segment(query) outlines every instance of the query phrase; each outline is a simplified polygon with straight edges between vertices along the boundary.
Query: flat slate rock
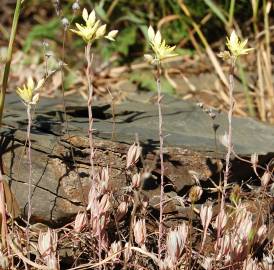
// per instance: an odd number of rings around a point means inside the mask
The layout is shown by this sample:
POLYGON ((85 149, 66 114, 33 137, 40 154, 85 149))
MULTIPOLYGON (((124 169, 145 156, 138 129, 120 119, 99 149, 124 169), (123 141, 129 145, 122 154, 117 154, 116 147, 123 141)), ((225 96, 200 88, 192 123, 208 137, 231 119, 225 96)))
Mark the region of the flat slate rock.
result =
MULTIPOLYGON (((214 121, 199 107, 195 104, 183 101, 169 96, 165 96, 162 103, 164 124, 165 146, 188 148, 202 152, 217 152, 224 153, 226 149, 219 143, 219 136, 223 135, 227 129, 227 115, 223 113, 216 113, 216 117, 214 121), (219 126, 216 133, 217 140, 215 142, 215 133, 212 125, 214 124, 219 126)), ((115 127, 113 135, 113 127, 112 110, 109 104, 95 103, 93 111, 94 119, 95 136, 101 138, 109 140, 114 136, 118 142, 132 143, 137 133, 141 143, 158 147, 158 112, 155 94, 151 93, 134 94, 120 104, 115 105, 115 127)), ((242 156, 257 153, 263 155, 274 152, 274 126, 268 125, 250 118, 233 117, 233 142, 235 151, 242 156)), ((60 135, 65 130, 63 122, 62 103, 62 99, 44 99, 42 98, 36 110, 36 119, 34 122, 35 130, 32 132, 60 135)), ((88 117, 85 102, 79 97, 68 97, 66 102, 68 107, 68 111, 70 132, 75 135, 85 136, 87 129, 88 117)), ((17 96, 12 95, 8 95, 4 123, 8 124, 17 129, 25 130, 27 123, 24 105, 18 100, 17 96)))
MULTIPOLYGON (((36 109, 32 131, 32 155, 33 159, 32 200, 32 213, 35 221, 55 223, 77 213, 87 196, 90 187, 89 172, 89 155, 87 135, 88 115, 85 101, 76 96, 68 96, 66 100, 70 137, 65 134, 64 117, 61 98, 51 99, 42 98, 36 109), (71 152, 71 146, 74 150, 75 160, 78 165, 78 174, 72 161, 71 152), (81 184, 78 182, 79 173, 81 184)), ((147 193, 150 197, 158 195, 159 187, 157 180, 159 176, 158 145, 158 113, 155 93, 130 94, 128 98, 114 107, 115 119, 113 119, 111 105, 100 102, 95 103, 93 109, 94 118, 96 157, 95 163, 98 167, 110 165, 111 171, 111 183, 118 191, 127 185, 125 174, 125 156, 129 147, 134 141, 137 134, 144 151, 144 159, 151 171, 152 177, 148 183, 156 182, 155 187, 148 187, 147 193)), ((167 181, 172 182, 176 193, 180 195, 184 187, 193 185, 195 182, 190 172, 195 172, 200 180, 205 180, 213 176, 212 167, 209 163, 214 163, 214 159, 219 160, 224 159, 225 149, 219 142, 218 137, 224 134, 227 127, 227 115, 218 112, 214 121, 200 108, 194 104, 165 95, 162 103, 163 111, 165 143, 165 164, 167 181), (218 125, 216 135, 212 125, 218 125)), ((24 146, 27 123, 25 107, 15 94, 9 94, 6 100, 4 123, 1 133, 4 170, 8 181, 23 213, 26 213, 28 189, 28 162, 24 146)), ((274 150, 274 127, 248 118, 241 118, 233 117, 233 141, 235 151, 241 156, 249 156, 255 152, 263 156, 273 156, 274 150)))

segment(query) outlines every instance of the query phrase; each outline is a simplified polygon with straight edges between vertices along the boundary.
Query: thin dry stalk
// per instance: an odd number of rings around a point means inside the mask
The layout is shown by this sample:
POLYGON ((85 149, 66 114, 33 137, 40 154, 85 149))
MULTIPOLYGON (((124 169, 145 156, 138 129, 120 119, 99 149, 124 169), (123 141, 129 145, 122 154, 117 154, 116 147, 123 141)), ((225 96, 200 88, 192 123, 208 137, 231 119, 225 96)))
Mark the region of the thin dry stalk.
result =
MULTIPOLYGON (((225 168, 224 177, 223 189, 222 193, 220 211, 224 211, 226 189, 229 177, 230 165, 230 159, 233 145, 232 144, 232 119, 234 104, 234 99, 233 95, 234 89, 234 71, 236 62, 236 58, 232 56, 231 60, 229 78, 229 105, 228 120, 228 124, 227 145, 226 164, 225 168)), ((220 236, 220 224, 218 224, 217 235, 217 243, 220 236)))
POLYGON ((229 85, 218 60, 217 59, 209 44, 201 30, 199 25, 195 22, 188 8, 184 3, 185 2, 181 0, 177 0, 178 3, 185 15, 191 19, 191 23, 193 27, 198 35, 202 43, 205 48, 207 54, 215 69, 215 70, 223 84, 227 87, 229 87, 229 85))
POLYGON ((3 246, 4 250, 7 246, 7 236, 8 232, 7 225, 6 213, 5 200, 4 186, 3 182, 2 169, 0 169, 0 205, 1 221, 1 242, 3 246))
POLYGON ((91 44, 90 42, 86 45, 85 50, 85 55, 87 62, 86 74, 88 85, 88 93, 89 91, 88 99, 88 105, 87 103, 88 109, 89 122, 88 133, 89 138, 90 154, 90 159, 91 171, 90 176, 91 180, 93 180, 95 175, 94 170, 94 151, 93 132, 93 116, 92 112, 93 96, 93 92, 92 75, 93 77, 92 68, 93 54, 91 54, 91 44))
MULTIPOLYGON (((94 160, 94 150, 93 129, 93 116, 92 112, 93 98, 93 92, 92 75, 93 77, 92 68, 93 55, 91 52, 91 42, 90 42, 86 45, 85 50, 85 55, 87 63, 86 74, 87 79, 88 83, 88 93, 89 91, 88 100, 88 105, 87 103, 88 109, 89 122, 88 131, 89 140, 90 154, 90 167, 91 165, 90 174, 90 178, 91 182, 95 181, 94 160)), ((102 249, 101 228, 100 221, 101 217, 99 215, 98 220, 99 225, 98 228, 99 232, 98 233, 99 235, 98 240, 99 258, 99 262, 101 262, 102 249)))
MULTIPOLYGON (((64 116, 65 126, 65 131, 67 135, 69 140, 70 140, 71 137, 69 129, 69 123, 67 115, 67 109, 65 95, 65 89, 64 85, 65 77, 64 71, 65 55, 65 45, 68 26, 68 25, 64 27, 62 45, 62 56, 60 65, 61 79, 62 102, 64 116)), ((84 195, 84 191, 82 183, 79 174, 78 164, 76 163, 73 148, 71 144, 69 144, 70 148, 70 151, 72 159, 73 165, 75 166, 77 178, 77 181, 80 187, 81 191, 82 200, 84 204, 84 210, 87 217, 87 213, 86 206, 87 208, 87 203, 86 199, 84 195)))
POLYGON ((164 168, 163 147, 164 140, 163 135, 163 130, 162 128, 163 124, 163 120, 161 104, 162 99, 161 90, 161 78, 160 80, 161 74, 161 67, 159 63, 157 66, 156 76, 157 90, 158 97, 157 98, 158 111, 159 125, 159 131, 160 151, 160 159, 161 173, 160 194, 160 207, 159 228, 158 249, 158 258, 160 261, 161 257, 162 249, 163 229, 163 223, 164 193, 164 172, 165 168, 164 168))
POLYGON ((28 205, 27 224, 26 232, 27 240, 28 245, 29 243, 29 232, 30 220, 32 212, 31 205, 31 195, 32 177, 32 167, 31 148, 31 129, 32 121, 31 110, 31 106, 29 103, 27 106, 27 111, 28 123, 27 132, 28 150, 29 171, 28 186, 28 205))
POLYGON ((266 110, 264 100, 265 100, 264 87, 263 73, 261 59, 261 51, 263 48, 262 43, 261 45, 257 51, 257 64, 258 82, 258 88, 256 96, 257 103, 257 107, 259 111, 259 115, 261 120, 264 121, 266 121, 266 110))

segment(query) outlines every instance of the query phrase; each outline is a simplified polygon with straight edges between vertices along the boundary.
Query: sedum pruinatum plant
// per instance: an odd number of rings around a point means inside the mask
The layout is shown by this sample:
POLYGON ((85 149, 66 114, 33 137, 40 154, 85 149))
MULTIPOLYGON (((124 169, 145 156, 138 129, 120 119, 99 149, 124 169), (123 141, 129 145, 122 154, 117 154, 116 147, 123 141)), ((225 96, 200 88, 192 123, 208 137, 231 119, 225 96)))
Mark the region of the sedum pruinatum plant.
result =
MULTIPOLYGON (((241 41, 234 30, 231 33, 230 37, 227 37, 226 45, 228 49, 220 53, 219 57, 223 58, 225 61, 229 61, 230 68, 229 73, 229 101, 228 124, 228 133, 224 135, 223 141, 225 141, 225 145, 224 145, 227 149, 226 159, 226 163, 224 175, 224 187, 222 193, 222 197, 221 202, 220 211, 224 211, 225 195, 225 191, 227 186, 229 175, 230 163, 230 159, 233 146, 232 141, 232 120, 233 110, 235 102, 233 95, 234 89, 234 75, 236 62, 237 58, 241 56, 249 53, 254 48, 245 48, 247 44, 248 40, 241 41)), ((220 239, 220 234, 221 228, 220 224, 217 224, 218 230, 217 238, 220 239)))
MULTIPOLYGON (((25 84, 20 88, 19 86, 16 91, 18 95, 21 99, 23 103, 26 107, 28 120, 27 134, 28 152, 29 169, 28 190, 28 208, 27 223, 28 227, 29 227, 31 215, 31 196, 32 176, 32 169, 31 148, 31 139, 30 137, 32 121, 31 111, 32 107, 36 105, 39 99, 39 95, 38 90, 42 87, 44 83, 44 79, 39 80, 37 84, 35 86, 35 84, 32 77, 29 77, 26 84, 25 84)), ((28 229, 27 231, 27 240, 28 238, 28 229)))
POLYGON ((160 203, 160 218, 159 223, 158 254, 159 260, 161 257, 162 249, 163 227, 163 220, 164 188, 164 169, 163 148, 164 138, 162 129, 163 123, 162 111, 161 106, 162 97, 161 90, 161 68, 163 60, 178 55, 174 51, 177 46, 171 46, 167 45, 165 40, 163 39, 161 34, 159 30, 155 33, 154 29, 149 25, 148 32, 148 36, 149 44, 152 50, 153 54, 145 54, 144 56, 146 60, 149 63, 156 66, 156 79, 158 99, 157 103, 158 105, 159 129, 160 153, 161 175, 161 180, 160 203))
POLYGON ((118 32, 117 30, 111 30, 106 36, 106 24, 101 25, 101 21, 96 19, 96 15, 94 10, 88 13, 87 9, 83 8, 82 17, 85 23, 86 24, 80 24, 76 23, 75 25, 78 30, 70 29, 73 32, 82 37, 86 44, 85 51, 85 55, 87 62, 86 75, 88 83, 88 89, 89 95, 88 102, 89 124, 88 135, 89 133, 90 150, 91 178, 95 177, 94 176, 94 163, 93 161, 94 157, 93 134, 93 121, 92 110, 93 96, 93 92, 92 75, 93 77, 92 68, 92 63, 93 55, 91 52, 91 46, 95 40, 105 38, 114 41, 116 36, 118 32))
POLYGON ((147 61, 151 64, 157 64, 155 65, 161 64, 162 61, 168 58, 173 57, 177 55, 174 51, 176 47, 177 46, 171 46, 167 45, 165 40, 163 39, 161 34, 159 30, 155 33, 155 32, 151 25, 148 29, 148 35, 149 43, 152 49, 154 54, 153 55, 149 54, 145 54, 144 56, 147 61))
POLYGON ((96 15, 94 9, 89 15, 87 9, 84 8, 82 13, 82 17, 85 23, 84 25, 76 23, 75 26, 76 26, 78 30, 72 29, 70 30, 73 32, 82 37, 85 42, 87 43, 91 43, 95 41, 97 39, 105 38, 114 41, 116 36, 118 32, 118 30, 114 30, 110 31, 106 36, 106 24, 101 25, 101 21, 100 20, 96 20, 96 15))
MULTIPOLYGON (((76 23, 75 25, 77 29, 69 29, 73 32, 82 37, 86 44, 85 51, 85 56, 87 63, 86 72, 86 76, 88 84, 88 101, 87 108, 88 106, 89 124, 88 130, 90 153, 90 178, 92 182, 96 181, 94 166, 94 158, 95 150, 94 152, 93 131, 93 116, 92 112, 93 98, 93 87, 92 76, 93 78, 92 65, 93 55, 91 52, 91 47, 94 41, 105 38, 111 41, 115 41, 115 38, 118 33, 118 30, 112 30, 106 34, 106 24, 101 24, 101 20, 96 19, 96 15, 94 10, 88 13, 87 9, 83 9, 82 16, 83 21, 84 19, 84 24, 80 24, 76 23)), ((99 238, 99 261, 101 261, 102 246, 101 231, 98 232, 99 238)), ((100 219, 98 223, 101 223, 100 219)), ((100 227, 99 225, 99 230, 101 230, 100 227)))

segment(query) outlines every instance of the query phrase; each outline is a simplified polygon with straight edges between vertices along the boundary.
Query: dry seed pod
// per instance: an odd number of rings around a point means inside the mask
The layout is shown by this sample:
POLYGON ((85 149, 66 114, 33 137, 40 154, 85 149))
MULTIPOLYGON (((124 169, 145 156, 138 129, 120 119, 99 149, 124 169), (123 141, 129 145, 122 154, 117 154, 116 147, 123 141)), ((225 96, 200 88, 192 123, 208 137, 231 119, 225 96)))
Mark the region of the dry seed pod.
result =
POLYGON ((141 177, 140 173, 136 173, 138 174, 134 174, 132 178, 132 188, 137 188, 137 190, 140 186, 141 181, 141 177))
POLYGON ((270 180, 271 176, 270 172, 269 171, 265 171, 262 177, 260 178, 262 186, 265 187, 267 186, 270 180))
POLYGON ((126 163, 126 167, 127 169, 131 166, 137 163, 138 160, 140 156, 141 152, 141 148, 138 144, 134 143, 130 146, 130 147, 127 154, 126 163))
POLYGON ((139 219, 138 221, 134 220, 134 230, 133 228, 135 241, 140 247, 143 247, 145 243, 146 239, 146 228, 145 219, 139 219))
POLYGON ((128 205, 129 207, 128 201, 122 201, 118 207, 117 210, 116 217, 117 221, 123 220, 122 219, 126 214, 128 210, 128 205))
POLYGON ((74 226, 74 228, 73 226, 75 232, 80 233, 82 230, 86 225, 88 220, 87 221, 87 216, 85 212, 78 212, 78 213, 75 219, 74 226))

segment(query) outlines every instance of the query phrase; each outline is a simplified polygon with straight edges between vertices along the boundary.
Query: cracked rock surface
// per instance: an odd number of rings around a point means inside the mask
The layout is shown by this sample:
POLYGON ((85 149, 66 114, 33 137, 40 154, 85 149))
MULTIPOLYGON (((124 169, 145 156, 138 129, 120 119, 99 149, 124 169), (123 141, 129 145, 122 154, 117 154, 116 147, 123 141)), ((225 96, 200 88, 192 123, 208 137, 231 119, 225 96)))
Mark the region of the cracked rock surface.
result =
MULTIPOLYGON (((69 124, 69 137, 66 133, 61 98, 51 99, 42 98, 37 108, 33 121, 32 136, 32 156, 33 168, 32 191, 32 215, 33 221, 52 223, 62 222, 76 213, 84 205, 91 184, 89 178, 89 153, 87 136, 88 116, 85 102, 79 97, 71 96, 66 99, 69 124)), ((113 118, 111 104, 95 103, 93 110, 94 115, 95 139, 95 164, 97 168, 108 165, 110 169, 110 183, 115 193, 119 194, 128 184, 125 171, 125 158, 128 148, 135 140, 137 133, 142 149, 142 164, 137 165, 149 171, 149 177, 144 181, 143 194, 149 197, 152 208, 157 206, 158 200, 160 167, 158 153, 158 114, 156 100, 153 93, 131 94, 127 99, 120 103, 115 105, 115 118, 113 118)), ((224 134, 227 127, 227 115, 218 112, 214 121, 196 105, 167 96, 163 100, 163 111, 165 144, 165 182, 172 184, 172 190, 165 191, 167 196, 184 196, 186 188, 194 185, 196 180, 203 181, 216 177, 222 169, 222 160, 225 154, 225 149, 219 142, 218 137, 224 134), (213 129, 213 125, 219 128, 213 129)), ((28 161, 24 145, 26 136, 27 119, 24 106, 15 95, 11 94, 7 97, 4 125, 1 131, 1 147, 5 176, 18 203, 22 214, 26 214, 27 208, 28 184, 28 161)), ((274 154, 274 127, 248 118, 234 118, 233 120, 233 138, 234 148, 237 154, 243 157, 248 157, 255 152, 259 154, 261 162, 267 162, 274 154)), ((235 174, 238 178, 250 177, 250 165, 244 165, 235 159, 235 174)), ((170 206, 173 212, 177 206, 170 206)))

